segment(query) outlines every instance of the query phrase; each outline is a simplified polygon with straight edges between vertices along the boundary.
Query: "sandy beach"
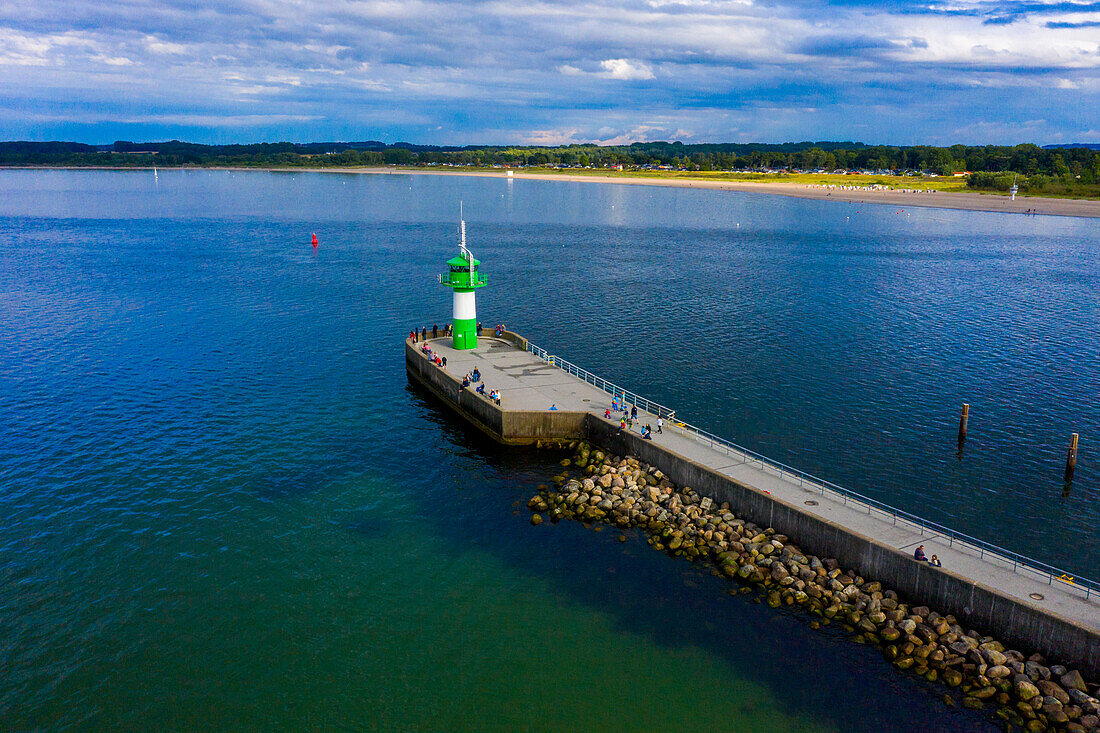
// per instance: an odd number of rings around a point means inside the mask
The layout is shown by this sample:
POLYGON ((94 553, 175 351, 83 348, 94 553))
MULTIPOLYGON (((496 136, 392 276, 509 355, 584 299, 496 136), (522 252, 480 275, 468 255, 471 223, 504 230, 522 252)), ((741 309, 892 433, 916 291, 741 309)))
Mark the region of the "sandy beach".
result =
MULTIPOLYGON (((1008 196, 984 193, 888 190, 846 190, 779 181, 728 181, 618 176, 515 172, 512 179, 679 187, 737 191, 830 201, 883 204, 900 207, 922 207, 1008 213, 1100 218, 1100 200, 1086 200, 1017 196, 1013 202, 1008 196)), ((286 173, 318 172, 323 173, 394 175, 427 175, 507 178, 507 173, 502 170, 483 171, 382 167, 328 168, 200 168, 196 170, 260 171, 286 173)), ((28 166, 24 167, 0 167, 1 170, 37 169, 52 170, 154 170, 140 167, 97 167, 93 168, 28 166)))
MULTIPOLYGON (((994 212, 1100 218, 1100 201, 1018 196, 1014 201, 1002 195, 962 192, 879 190, 842 190, 786 182, 716 181, 683 179, 515 172, 514 179, 679 187, 738 191, 842 202, 863 202, 905 207, 912 206, 994 212)), ((456 175, 503 178, 508 177, 504 171, 457 171, 380 168, 363 169, 344 170, 384 174, 456 175)))

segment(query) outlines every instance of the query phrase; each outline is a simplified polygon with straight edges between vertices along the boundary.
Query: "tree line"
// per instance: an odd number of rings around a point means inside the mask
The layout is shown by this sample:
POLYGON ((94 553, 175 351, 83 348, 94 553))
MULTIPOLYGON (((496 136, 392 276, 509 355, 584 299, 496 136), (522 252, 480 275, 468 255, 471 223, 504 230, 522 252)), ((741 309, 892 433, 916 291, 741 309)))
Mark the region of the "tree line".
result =
POLYGON ((875 146, 852 142, 834 142, 687 144, 679 142, 643 142, 619 146, 584 144, 557 146, 438 146, 372 141, 340 143, 266 143, 227 145, 204 145, 174 141, 139 143, 124 141, 98 146, 69 142, 0 142, 0 166, 160 167, 343 167, 389 165, 422 166, 611 168, 638 169, 665 169, 694 172, 719 171, 742 172, 855 171, 902 174, 945 175, 963 171, 969 172, 968 187, 979 190, 1007 190, 1016 184, 1022 192, 1070 195, 1100 195, 1100 151, 1089 147, 1045 148, 1030 144, 1011 146, 875 146))

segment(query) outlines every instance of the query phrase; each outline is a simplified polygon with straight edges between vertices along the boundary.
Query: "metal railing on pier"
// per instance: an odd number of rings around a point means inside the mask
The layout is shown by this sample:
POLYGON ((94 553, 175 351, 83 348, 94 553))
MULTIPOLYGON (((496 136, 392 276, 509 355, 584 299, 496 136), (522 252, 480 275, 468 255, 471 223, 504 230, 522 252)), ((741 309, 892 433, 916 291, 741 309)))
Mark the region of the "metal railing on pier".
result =
POLYGON ((521 338, 523 348, 548 364, 554 366, 639 409, 666 420, 666 429, 686 435, 741 462, 755 466, 763 471, 834 499, 872 515, 877 514, 890 520, 895 525, 906 526, 932 538, 939 538, 952 547, 959 546, 971 551, 980 558, 992 561, 1019 573, 1029 574, 1052 585, 1056 582, 1079 592, 1087 598, 1094 594, 1100 595, 1100 582, 1074 574, 920 517, 766 457, 679 419, 673 410, 590 372, 521 338))

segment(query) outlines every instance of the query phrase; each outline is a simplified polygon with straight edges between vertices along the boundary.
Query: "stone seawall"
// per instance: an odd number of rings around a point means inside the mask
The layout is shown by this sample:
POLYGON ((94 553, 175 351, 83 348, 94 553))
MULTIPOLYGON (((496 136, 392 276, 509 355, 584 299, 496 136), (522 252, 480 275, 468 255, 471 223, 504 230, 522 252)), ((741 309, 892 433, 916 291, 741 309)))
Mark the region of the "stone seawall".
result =
POLYGON ((679 485, 687 485, 718 502, 728 502, 734 513, 795 538, 802 547, 817 554, 827 555, 923 603, 936 607, 1021 648, 1035 650, 1054 658, 1070 660, 1091 677, 1100 676, 1100 634, 1051 613, 1036 609, 942 568, 914 561, 909 555, 869 539, 849 529, 807 513, 776 498, 691 461, 629 431, 619 433, 618 425, 589 414, 585 429, 590 441, 615 453, 634 456, 657 467, 679 485))

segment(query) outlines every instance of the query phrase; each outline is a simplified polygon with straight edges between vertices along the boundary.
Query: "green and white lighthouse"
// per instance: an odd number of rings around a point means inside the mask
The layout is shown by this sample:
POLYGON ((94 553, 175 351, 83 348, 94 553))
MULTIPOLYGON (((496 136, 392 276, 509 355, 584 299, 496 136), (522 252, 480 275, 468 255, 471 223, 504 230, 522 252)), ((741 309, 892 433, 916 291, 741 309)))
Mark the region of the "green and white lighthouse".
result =
POLYGON ((440 276, 440 283, 453 289, 453 348, 457 350, 474 349, 477 345, 477 319, 475 301, 475 289, 486 285, 484 277, 479 273, 479 262, 466 247, 465 228, 464 220, 460 219, 459 231, 460 254, 447 261, 448 272, 440 276))

